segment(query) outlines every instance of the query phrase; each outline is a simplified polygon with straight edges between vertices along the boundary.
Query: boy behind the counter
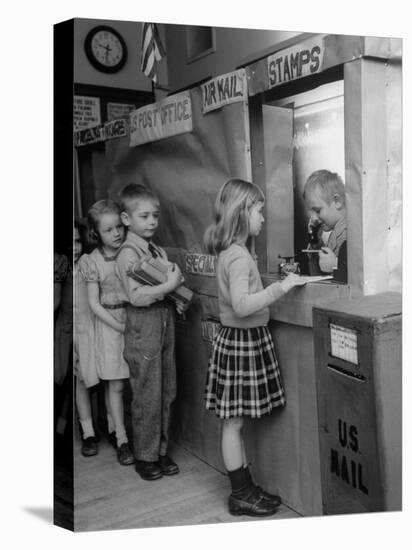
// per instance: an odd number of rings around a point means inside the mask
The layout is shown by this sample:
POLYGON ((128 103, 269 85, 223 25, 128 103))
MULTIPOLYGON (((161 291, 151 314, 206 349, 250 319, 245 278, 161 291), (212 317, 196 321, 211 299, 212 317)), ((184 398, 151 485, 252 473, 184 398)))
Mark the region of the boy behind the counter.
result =
POLYGON ((318 245, 319 254, 310 254, 309 260, 311 274, 316 274, 316 270, 320 270, 324 273, 332 273, 338 266, 338 262, 346 265, 346 213, 345 188, 342 180, 338 174, 327 170, 319 170, 312 173, 307 180, 304 187, 303 197, 310 216, 309 226, 313 231, 313 226, 317 227, 316 231, 323 232, 330 232, 326 246, 318 245))
POLYGON ((181 284, 181 273, 178 266, 169 263, 165 251, 153 243, 152 239, 158 226, 159 214, 159 201, 152 191, 139 184, 129 184, 120 192, 121 206, 121 219, 128 230, 126 239, 120 249, 116 259, 118 274, 123 284, 128 299, 125 334, 124 357, 129 366, 132 395, 132 416, 133 442, 136 472, 145 480, 154 480, 166 475, 178 474, 179 468, 167 455, 170 408, 176 394, 176 377, 174 347, 174 307, 164 298, 181 284), (128 275, 133 265, 146 257, 154 257, 168 265, 167 281, 154 286, 142 285, 128 275))

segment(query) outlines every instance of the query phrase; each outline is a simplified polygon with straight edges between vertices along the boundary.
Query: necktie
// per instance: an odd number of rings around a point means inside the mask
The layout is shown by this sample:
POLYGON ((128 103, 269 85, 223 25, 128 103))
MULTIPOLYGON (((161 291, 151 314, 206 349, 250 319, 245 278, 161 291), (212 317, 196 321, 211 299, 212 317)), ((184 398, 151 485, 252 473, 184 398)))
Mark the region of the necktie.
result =
POLYGON ((150 243, 148 245, 148 249, 151 254, 153 258, 157 258, 159 255, 159 254, 156 250, 154 246, 150 243))

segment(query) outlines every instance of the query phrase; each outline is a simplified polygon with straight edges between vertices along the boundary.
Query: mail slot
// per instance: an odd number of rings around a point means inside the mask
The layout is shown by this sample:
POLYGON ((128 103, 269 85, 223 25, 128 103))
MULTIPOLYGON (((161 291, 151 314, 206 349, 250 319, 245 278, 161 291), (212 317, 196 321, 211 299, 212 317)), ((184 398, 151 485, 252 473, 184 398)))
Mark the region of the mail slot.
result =
POLYGON ((401 510, 401 467, 401 322, 401 295, 397 293, 384 293, 376 295, 344 300, 313 308, 313 320, 320 454, 323 510, 324 514, 333 514, 401 510))

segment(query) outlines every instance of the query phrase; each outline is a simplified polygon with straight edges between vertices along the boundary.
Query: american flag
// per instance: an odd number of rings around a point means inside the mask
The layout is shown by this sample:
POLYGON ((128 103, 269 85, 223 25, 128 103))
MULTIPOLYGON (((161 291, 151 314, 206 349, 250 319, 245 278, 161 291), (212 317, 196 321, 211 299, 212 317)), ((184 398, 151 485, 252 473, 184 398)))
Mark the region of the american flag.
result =
POLYGON ((160 61, 166 54, 161 42, 159 34, 155 23, 143 23, 142 42, 142 49, 141 68, 142 72, 156 83, 157 79, 156 63, 160 61))

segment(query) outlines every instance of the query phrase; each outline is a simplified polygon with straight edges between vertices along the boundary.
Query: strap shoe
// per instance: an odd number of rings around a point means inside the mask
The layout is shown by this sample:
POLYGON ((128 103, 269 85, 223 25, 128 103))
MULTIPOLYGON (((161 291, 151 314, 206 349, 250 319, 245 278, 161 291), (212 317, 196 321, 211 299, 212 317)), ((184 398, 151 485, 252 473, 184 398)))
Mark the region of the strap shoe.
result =
POLYGON ((126 442, 122 444, 116 449, 118 461, 121 465, 130 465, 134 463, 135 462, 134 457, 130 449, 129 445, 126 442))
POLYGON ((231 494, 228 501, 230 514, 235 515, 246 515, 256 517, 262 517, 274 515, 277 511, 277 505, 276 505, 269 501, 264 499, 261 493, 256 488, 243 495, 235 496, 231 494))

